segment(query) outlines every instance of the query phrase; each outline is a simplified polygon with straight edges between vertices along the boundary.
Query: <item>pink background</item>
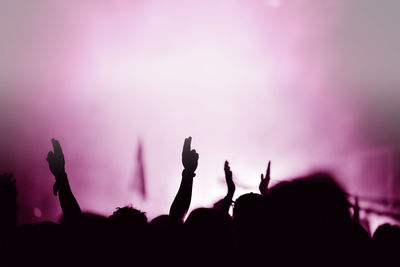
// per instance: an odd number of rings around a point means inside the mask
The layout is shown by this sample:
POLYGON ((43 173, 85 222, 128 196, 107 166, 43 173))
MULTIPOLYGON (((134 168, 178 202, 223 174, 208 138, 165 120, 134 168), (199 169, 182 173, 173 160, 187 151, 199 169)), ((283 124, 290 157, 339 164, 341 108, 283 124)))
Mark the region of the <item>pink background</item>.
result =
MULTIPOLYGON (((272 183, 320 169, 332 170, 349 193, 365 196, 393 198, 399 196, 400 174, 394 166, 399 163, 399 143, 400 129, 398 122, 400 91, 399 58, 400 31, 397 24, 399 1, 345 0, 273 0, 135 1, 22 1, 2 0, 0 4, 0 171, 14 172, 19 190, 20 222, 58 219, 61 212, 57 200, 51 193, 53 180, 45 160, 52 137, 59 139, 64 150, 71 186, 83 210, 108 215, 118 206, 129 204, 146 211, 149 218, 166 213, 179 186, 181 170, 180 154, 185 136, 193 136, 193 146, 201 155, 193 191, 192 208, 210 205, 225 194, 226 189, 223 180, 223 162, 229 159, 238 187, 235 197, 245 192, 257 190, 260 173, 264 171, 268 160, 272 160, 272 183), (130 186, 136 170, 136 150, 141 139, 143 148, 148 197, 144 201, 130 186)), ((372 225, 389 219, 370 215, 372 225)))

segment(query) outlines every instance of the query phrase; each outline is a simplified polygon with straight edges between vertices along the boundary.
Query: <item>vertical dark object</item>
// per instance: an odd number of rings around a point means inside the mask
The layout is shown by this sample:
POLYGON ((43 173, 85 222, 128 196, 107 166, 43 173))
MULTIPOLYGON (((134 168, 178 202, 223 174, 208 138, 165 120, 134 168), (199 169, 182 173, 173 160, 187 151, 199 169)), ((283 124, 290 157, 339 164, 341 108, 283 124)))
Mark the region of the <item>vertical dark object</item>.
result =
POLYGON ((146 193, 145 172, 143 156, 143 149, 142 142, 139 140, 137 152, 136 157, 136 168, 133 179, 132 188, 134 190, 135 190, 141 195, 142 199, 146 199, 146 193))

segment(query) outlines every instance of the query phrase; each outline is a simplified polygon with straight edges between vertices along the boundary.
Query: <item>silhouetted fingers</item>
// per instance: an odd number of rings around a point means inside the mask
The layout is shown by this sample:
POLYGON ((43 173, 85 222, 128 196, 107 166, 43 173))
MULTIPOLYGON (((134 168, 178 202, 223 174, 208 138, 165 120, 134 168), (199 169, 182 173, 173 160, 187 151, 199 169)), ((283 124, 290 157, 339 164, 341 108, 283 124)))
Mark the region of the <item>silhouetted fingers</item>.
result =
POLYGON ((59 142, 59 141, 53 138, 52 141, 54 152, 55 155, 61 155, 63 154, 60 143, 59 142))
POLYGON ((191 150, 191 139, 193 138, 189 137, 187 138, 185 138, 183 149, 183 154, 189 153, 191 150))
POLYGON ((267 169, 266 174, 266 178, 270 178, 270 174, 271 164, 271 160, 270 162, 269 160, 267 169))
POLYGON ((232 183, 232 172, 230 168, 229 163, 228 161, 225 161, 224 172, 225 170, 225 177, 228 184, 228 186, 231 181, 232 183))
POLYGON ((261 174, 261 181, 265 180, 264 179, 264 175, 262 174, 261 174))
POLYGON ((226 171, 230 170, 229 163, 226 159, 224 166, 224 170, 226 171))
POLYGON ((54 153, 51 151, 49 151, 46 158, 47 162, 50 163, 53 161, 54 157, 54 153))
POLYGON ((199 158, 199 154, 195 151, 197 150, 192 150, 193 156, 194 154, 194 158, 197 162, 199 158))

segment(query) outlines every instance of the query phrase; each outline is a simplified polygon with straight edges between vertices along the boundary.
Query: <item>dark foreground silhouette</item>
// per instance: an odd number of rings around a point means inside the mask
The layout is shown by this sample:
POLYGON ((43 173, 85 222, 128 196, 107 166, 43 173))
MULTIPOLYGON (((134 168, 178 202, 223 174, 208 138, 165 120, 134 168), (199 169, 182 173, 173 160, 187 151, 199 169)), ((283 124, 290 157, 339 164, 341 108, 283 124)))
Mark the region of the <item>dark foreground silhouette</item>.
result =
POLYGON ((59 141, 52 139, 53 151, 48 152, 47 159, 51 173, 56 177, 52 192, 58 197, 63 214, 61 223, 45 222, 16 226, 17 202, 17 190, 12 174, 3 174, 0 178, 0 266, 196 266, 372 266, 399 266, 400 228, 386 224, 379 227, 371 238, 360 224, 357 204, 351 216, 351 206, 344 191, 328 173, 317 173, 279 183, 269 189, 271 165, 269 161, 266 173, 261 175, 258 193, 249 193, 239 196, 234 202, 235 185, 228 161, 223 164, 227 187, 227 194, 211 208, 194 209, 185 219, 190 206, 193 185, 197 178, 195 174, 200 156, 191 146, 191 137, 185 139, 182 154, 183 171, 181 183, 168 214, 161 215, 149 222, 145 213, 130 206, 117 208, 109 218, 82 212, 72 192, 65 169, 64 157, 59 141), (230 206, 234 209, 230 217, 230 206))

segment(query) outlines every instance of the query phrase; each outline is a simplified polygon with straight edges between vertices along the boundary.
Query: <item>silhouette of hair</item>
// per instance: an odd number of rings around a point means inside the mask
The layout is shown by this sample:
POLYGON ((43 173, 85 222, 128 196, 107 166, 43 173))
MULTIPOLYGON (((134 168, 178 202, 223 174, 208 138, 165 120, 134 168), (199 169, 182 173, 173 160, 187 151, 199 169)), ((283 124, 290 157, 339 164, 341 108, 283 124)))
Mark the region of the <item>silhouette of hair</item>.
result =
POLYGON ((147 224, 147 218, 144 212, 141 211, 132 207, 133 206, 123 206, 125 207, 120 207, 116 208, 116 210, 109 218, 111 224, 126 229, 136 228, 137 229, 143 229, 147 224))

